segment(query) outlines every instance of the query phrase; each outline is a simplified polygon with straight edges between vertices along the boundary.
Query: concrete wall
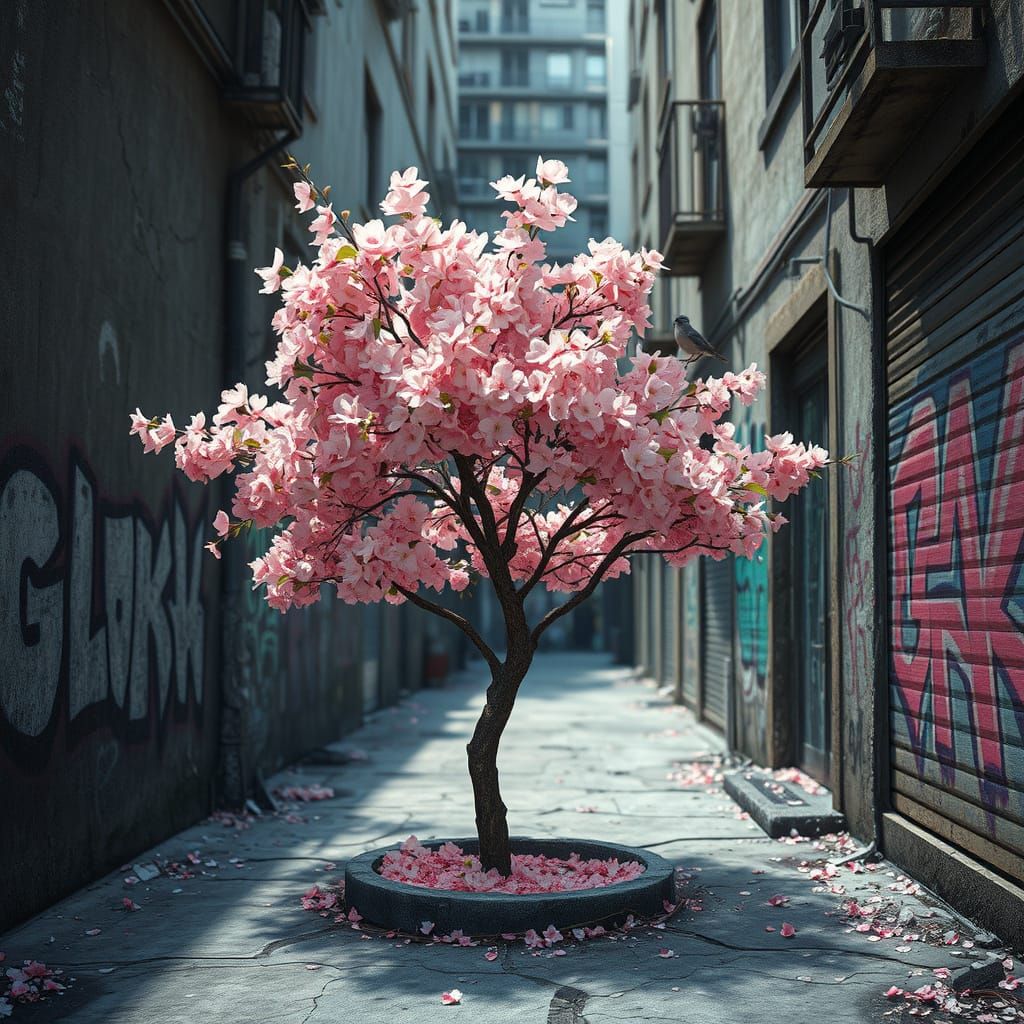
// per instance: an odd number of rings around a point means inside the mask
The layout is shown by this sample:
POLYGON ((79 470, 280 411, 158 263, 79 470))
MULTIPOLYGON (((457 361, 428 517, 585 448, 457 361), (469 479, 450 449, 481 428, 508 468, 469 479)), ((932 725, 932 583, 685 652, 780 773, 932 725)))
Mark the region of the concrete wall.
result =
MULTIPOLYGON (((21 919, 205 814, 228 788, 238 800, 263 775, 358 724, 363 710, 361 612, 333 600, 281 617, 240 579, 241 598, 230 619, 230 657, 225 665, 224 567, 201 550, 223 493, 186 482, 168 454, 145 457, 128 431, 128 415, 137 405, 150 413, 170 411, 180 425, 195 409, 213 409, 225 381, 225 200, 228 175, 270 142, 223 105, 219 83, 159 0, 51 5, 13 0, 0 7, 0 201, 5 217, 0 247, 11 277, 0 295, 0 331, 6 390, 0 447, 0 761, 6 801, 0 860, 11 879, 0 907, 0 929, 21 919), (232 760, 239 777, 227 788, 224 763, 232 760)), ((451 57, 454 36, 443 4, 421 3, 411 83, 399 83, 394 43, 403 26, 381 22, 375 3, 337 4, 312 23, 319 61, 299 154, 358 209, 366 203, 365 158, 350 143, 364 136, 361 90, 368 67, 386 107, 380 167, 445 167, 453 160, 451 57), (432 112, 423 97, 428 66, 436 81, 432 112), (355 39, 365 48, 352 60, 355 39)), ((275 243, 307 241, 290 228, 292 195, 283 174, 272 167, 251 178, 242 197, 248 266, 269 263, 275 243)), ((421 684, 425 628, 419 613, 392 609, 389 642, 400 654, 381 681, 384 700, 421 684)), ((248 380, 262 387, 272 304, 258 299, 254 274, 243 301, 248 380)), ((249 537, 246 560, 269 538, 249 537)))
POLYGON ((26 915, 200 816, 209 808, 217 750, 219 647, 219 567, 201 551, 212 511, 209 492, 185 485, 169 458, 145 458, 127 433, 128 413, 137 406, 183 413, 214 402, 221 371, 222 189, 237 135, 222 115, 215 89, 160 4, 64 4, 59 18, 43 5, 16 1, 0 12, 0 67, 20 101, 0 117, 0 203, 5 212, 3 263, 16 274, 0 294, 5 395, 0 477, 0 769, 7 803, 0 853, 8 879, 0 917, 5 924, 26 915))

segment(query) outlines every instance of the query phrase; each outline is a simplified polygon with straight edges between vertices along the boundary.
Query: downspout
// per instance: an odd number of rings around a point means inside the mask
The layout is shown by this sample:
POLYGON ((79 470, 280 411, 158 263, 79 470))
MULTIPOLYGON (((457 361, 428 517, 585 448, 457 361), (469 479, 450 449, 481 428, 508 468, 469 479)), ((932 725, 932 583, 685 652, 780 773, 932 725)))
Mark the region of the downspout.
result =
MULTIPOLYGON (((219 804, 238 809, 246 803, 249 793, 249 774, 245 746, 251 667, 242 663, 247 654, 245 647, 239 643, 243 613, 243 578, 246 568, 243 541, 224 545, 221 578, 222 641, 221 646, 221 698, 219 740, 219 804)), ((246 181, 271 158, 292 144, 298 138, 299 132, 291 131, 249 161, 229 173, 227 181, 225 232, 225 384, 229 386, 245 379, 245 295, 252 282, 252 274, 243 234, 243 191, 246 181)), ((233 477, 226 475, 221 478, 220 507, 230 511, 234 493, 233 477)))

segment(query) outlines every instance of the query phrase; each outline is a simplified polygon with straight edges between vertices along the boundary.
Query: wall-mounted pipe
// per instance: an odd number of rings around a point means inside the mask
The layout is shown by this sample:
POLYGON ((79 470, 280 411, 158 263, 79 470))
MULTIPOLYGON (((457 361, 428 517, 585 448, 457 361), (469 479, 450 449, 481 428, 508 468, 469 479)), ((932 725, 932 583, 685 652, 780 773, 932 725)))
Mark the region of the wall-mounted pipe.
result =
MULTIPOLYGON (((242 618, 241 597, 246 564, 243 539, 225 545, 221 569, 221 607, 222 619, 219 748, 219 803, 240 808, 247 800, 250 773, 245 754, 246 714, 249 697, 242 659, 243 653, 237 643, 242 618)), ((247 289, 254 286, 243 234, 243 192, 246 181, 273 157, 298 139, 298 132, 289 132, 250 160, 229 173, 227 181, 225 228, 225 298, 224 381, 227 386, 244 379, 246 330, 245 318, 247 289)), ((222 479, 220 495, 222 508, 230 511, 234 493, 233 478, 227 474, 222 479)))

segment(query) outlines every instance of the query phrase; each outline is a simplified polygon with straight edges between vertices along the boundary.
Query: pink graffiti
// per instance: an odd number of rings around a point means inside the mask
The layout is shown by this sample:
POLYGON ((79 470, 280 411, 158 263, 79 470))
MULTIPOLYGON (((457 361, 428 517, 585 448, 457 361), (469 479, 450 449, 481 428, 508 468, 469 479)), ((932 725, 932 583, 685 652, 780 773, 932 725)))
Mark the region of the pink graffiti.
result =
MULTIPOLYGON (((892 667, 907 716, 911 744, 919 757, 925 754, 922 715, 930 691, 935 752, 947 781, 955 774, 953 674, 964 683, 970 703, 972 757, 979 770, 979 793, 985 804, 1007 804, 1007 776, 999 714, 999 688, 1007 688, 1017 709, 1024 707, 1024 637, 1011 605, 1018 595, 1024 539, 1024 503, 1020 498, 1024 457, 1024 343, 1018 343, 1009 353, 989 480, 979 476, 978 442, 969 374, 954 375, 949 386, 944 438, 938 436, 938 407, 934 397, 921 398, 911 413, 907 437, 892 484, 891 505, 893 576, 892 611, 892 667), (990 488, 987 522, 981 522, 979 489, 990 488)), ((962 747, 967 738, 961 732, 955 737, 962 747)))

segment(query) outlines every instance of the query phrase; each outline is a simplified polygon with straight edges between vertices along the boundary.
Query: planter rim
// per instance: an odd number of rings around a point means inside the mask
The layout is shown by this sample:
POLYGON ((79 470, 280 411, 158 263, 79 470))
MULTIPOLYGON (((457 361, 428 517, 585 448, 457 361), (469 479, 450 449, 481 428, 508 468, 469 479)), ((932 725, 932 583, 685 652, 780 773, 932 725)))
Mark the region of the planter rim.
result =
MULTIPOLYGON (((406 931, 418 931, 422 920, 434 920, 438 934, 460 928, 469 934, 493 934, 547 927, 550 923, 558 927, 624 920, 630 913, 648 917, 663 913, 663 901, 675 902, 674 866, 659 855, 644 849, 595 840, 516 836, 510 838, 513 853, 540 853, 563 858, 575 852, 583 859, 597 858, 640 861, 646 870, 637 878, 600 887, 556 892, 521 894, 434 889, 386 879, 377 870, 385 854, 400 849, 401 842, 361 854, 349 860, 345 873, 345 897, 348 907, 355 906, 368 921, 406 931)), ((475 853, 480 845, 475 837, 421 839, 422 845, 434 849, 450 841, 469 853, 475 853)))

